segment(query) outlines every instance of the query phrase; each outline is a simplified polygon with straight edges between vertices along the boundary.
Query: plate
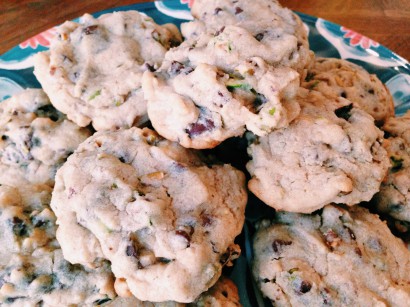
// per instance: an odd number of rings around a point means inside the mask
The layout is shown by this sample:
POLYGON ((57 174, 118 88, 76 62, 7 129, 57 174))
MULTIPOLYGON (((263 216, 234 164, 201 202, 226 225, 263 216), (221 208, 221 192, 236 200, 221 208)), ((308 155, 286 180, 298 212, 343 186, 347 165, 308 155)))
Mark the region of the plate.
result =
MULTIPOLYGON (((410 65, 408 61, 376 42, 362 35, 344 27, 319 18, 296 12, 301 18, 309 34, 309 41, 311 49, 319 56, 326 57, 333 57, 346 59, 363 67, 368 71, 377 75, 381 81, 387 85, 394 99, 396 115, 400 116, 410 108, 410 65)), ((35 53, 47 50, 51 38, 55 32, 54 27, 27 40, 0 56, 0 102, 28 87, 40 88, 40 85, 33 74, 33 62, 32 58, 35 53)), ((238 288, 243 306, 271 306, 269 302, 263 299, 252 279, 248 264, 252 257, 250 237, 253 231, 252 222, 269 209, 251 196, 251 200, 258 208, 257 216, 251 212, 247 212, 247 220, 242 233, 237 239, 243 250, 240 258, 236 260, 234 267, 226 272, 234 280, 238 288)), ((106 13, 116 11, 137 10, 151 16, 158 24, 173 23, 179 26, 181 22, 193 19, 188 10, 194 0, 168 0, 163 2, 159 1, 152 3, 141 3, 102 11, 92 14, 96 17, 106 13)))

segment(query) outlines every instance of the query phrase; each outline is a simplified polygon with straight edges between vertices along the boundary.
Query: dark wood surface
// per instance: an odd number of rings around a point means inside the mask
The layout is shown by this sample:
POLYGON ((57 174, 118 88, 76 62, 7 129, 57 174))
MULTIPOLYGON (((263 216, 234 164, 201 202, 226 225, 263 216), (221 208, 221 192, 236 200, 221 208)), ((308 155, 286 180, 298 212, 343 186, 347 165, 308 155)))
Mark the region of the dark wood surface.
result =
MULTIPOLYGON (((294 10, 326 19, 345 26, 375 40, 410 61, 410 0, 281 0, 282 4, 294 10)), ((0 55, 14 46, 34 35, 53 26, 86 13, 96 12, 104 9, 146 1, 141 0, 21 0, 0 0, 0 55)))

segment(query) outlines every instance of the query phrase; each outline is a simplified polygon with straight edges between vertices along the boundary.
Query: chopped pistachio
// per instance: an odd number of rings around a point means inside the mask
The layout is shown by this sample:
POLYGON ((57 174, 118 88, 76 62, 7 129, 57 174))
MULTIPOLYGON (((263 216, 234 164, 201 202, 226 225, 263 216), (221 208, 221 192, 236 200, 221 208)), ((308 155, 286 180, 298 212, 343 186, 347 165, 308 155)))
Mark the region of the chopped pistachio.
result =
POLYGON ((253 89, 251 85, 247 83, 237 83, 235 84, 229 84, 228 83, 227 88, 229 91, 233 91, 235 89, 241 89, 247 91, 252 91, 253 89))
POLYGON ((316 75, 312 72, 308 72, 306 77, 305 80, 307 82, 311 81, 315 76, 316 75))
POLYGON ((313 82, 309 87, 310 90, 312 90, 318 86, 319 82, 318 80, 317 80, 313 82))
POLYGON ((273 108, 269 110, 269 114, 272 116, 274 116, 275 112, 276 112, 276 108, 273 108))
POLYGON ((111 186, 111 189, 117 189, 118 187, 119 186, 115 183, 114 182, 111 186))
POLYGON ((98 96, 101 95, 101 90, 98 90, 92 94, 88 99, 90 101, 94 99, 98 96))

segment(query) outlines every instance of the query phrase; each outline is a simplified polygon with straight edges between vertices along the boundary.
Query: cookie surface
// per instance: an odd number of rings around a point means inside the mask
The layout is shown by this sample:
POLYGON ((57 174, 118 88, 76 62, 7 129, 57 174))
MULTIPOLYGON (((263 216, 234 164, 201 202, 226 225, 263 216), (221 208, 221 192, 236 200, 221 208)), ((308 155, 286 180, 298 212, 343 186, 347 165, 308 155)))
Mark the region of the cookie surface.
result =
MULTIPOLYGON (((312 53, 309 49, 306 31, 299 17, 290 10, 281 6, 278 1, 264 0, 252 1, 240 0, 236 1, 228 0, 216 1, 200 0, 194 2, 191 10, 192 14, 203 25, 192 23, 183 24, 182 28, 183 34, 191 45, 193 40, 197 43, 191 52, 189 59, 194 62, 200 57, 202 62, 212 59, 217 62, 222 60, 226 63, 233 63, 253 57, 260 57, 269 64, 276 67, 281 66, 293 68, 303 76, 305 69, 311 65, 312 53), (203 39, 195 40, 196 37, 201 37, 200 32, 205 32, 211 37, 208 45, 204 46, 203 39)), ((225 70, 233 68, 225 65, 225 70)))
POLYGON ((110 260, 115 277, 125 281, 131 292, 140 300, 156 302, 166 301, 191 302, 215 283, 220 275, 222 267, 239 254, 238 247, 233 240, 241 231, 244 220, 244 210, 247 198, 243 174, 227 165, 208 166, 201 161, 196 152, 187 150, 176 144, 161 138, 151 130, 132 128, 128 130, 113 132, 98 132, 81 145, 58 173, 51 205, 56 213, 58 226, 57 237, 68 261, 96 267, 102 259, 110 260), (74 234, 79 240, 72 244, 69 236, 74 234), (220 190, 221 185, 226 189, 220 190))
MULTIPOLYGON (((197 307, 236 307, 241 306, 239 299, 238 290, 236 286, 229 278, 222 276, 217 282, 214 286, 213 286, 207 291, 201 294, 194 302, 186 304, 185 303, 171 302, 173 301, 155 303, 151 302, 147 302, 135 301, 134 305, 130 305, 130 307, 197 307)), ((113 301, 112 306, 115 306, 116 301, 113 301)))
POLYGON ((25 183, 44 184, 53 185, 56 171, 70 154, 75 150, 77 146, 91 134, 88 129, 79 127, 54 108, 43 91, 38 89, 29 89, 4 101, 0 105, 0 184, 9 184, 15 186, 25 183))
POLYGON ((87 14, 82 17, 78 23, 68 21, 57 28, 57 36, 52 42, 49 51, 38 54, 35 60, 35 74, 56 108, 66 114, 68 118, 83 127, 91 123, 96 130, 126 128, 147 122, 146 106, 141 89, 141 75, 146 70, 154 70, 161 65, 166 50, 180 42, 180 35, 175 27, 158 26, 150 17, 134 11, 108 13, 96 19, 87 14))
POLYGON ((2 247, 0 251, 0 305, 7 306, 63 306, 74 304, 78 306, 86 306, 97 305, 115 298, 114 285, 114 278, 110 270, 108 263, 104 263, 98 270, 91 270, 79 265, 72 265, 65 260, 55 236, 56 227, 55 222, 56 218, 49 206, 51 195, 51 188, 46 185, 28 185, 17 187, 2 185, 0 189, 0 243, 2 247))
POLYGON ((381 81, 373 74, 369 74, 366 70, 359 66, 346 60, 334 58, 316 58, 313 67, 309 69, 306 79, 303 83, 302 86, 308 89, 313 89, 322 93, 330 97, 342 97, 348 99, 357 106, 373 116, 379 126, 383 125, 387 118, 394 116, 394 105, 392 97, 389 91, 381 81))
POLYGON ((381 186, 380 192, 375 197, 374 202, 378 211, 389 215, 398 220, 406 222, 410 222, 410 193, 409 189, 410 185, 410 110, 404 116, 388 119, 382 129, 388 134, 384 145, 389 156, 391 164, 388 174, 381 186))
POLYGON ((386 174, 389 164, 386 152, 382 147, 383 133, 374 124, 373 118, 365 112, 352 106, 349 101, 343 99, 331 100, 318 92, 301 89, 296 99, 302 108, 300 115, 286 128, 276 130, 265 137, 259 138, 248 150, 253 159, 246 166, 252 177, 248 184, 249 189, 258 197, 268 205, 278 210, 306 213, 312 212, 331 202, 351 205, 370 200, 375 193, 379 191, 380 184, 386 174))
POLYGON ((201 149, 212 148, 228 138, 242 135, 246 128, 259 135, 263 135, 275 128, 286 126, 297 114, 300 107, 296 104, 283 102, 281 98, 293 96, 298 86, 298 75, 295 71, 284 68, 272 69, 259 59, 255 58, 237 66, 237 73, 232 75, 214 66, 206 64, 200 64, 195 67, 186 66, 179 62, 173 61, 165 72, 155 74, 149 73, 144 74, 143 87, 148 103, 148 113, 154 127, 158 133, 170 140, 179 142, 183 147, 201 149))
POLYGON ((246 129, 258 135, 265 135, 276 128, 286 126, 298 112, 298 108, 285 103, 283 98, 291 98, 300 84, 300 78, 311 62, 311 53, 309 49, 306 32, 299 18, 289 10, 283 8, 275 1, 260 0, 252 2, 240 1, 196 1, 192 8, 192 13, 197 19, 181 26, 186 40, 179 46, 168 51, 162 66, 157 73, 145 72, 143 80, 143 87, 148 106, 148 115, 156 131, 168 139, 179 142, 184 147, 200 149, 212 148, 228 138, 242 135, 246 129))
POLYGON ((401 240, 393 236, 385 224, 377 216, 358 206, 346 208, 329 205, 316 214, 308 215, 289 213, 278 213, 272 223, 262 223, 254 239, 254 252, 253 273, 259 287, 265 296, 269 298, 275 306, 379 306, 407 306, 410 299, 410 253, 401 240))

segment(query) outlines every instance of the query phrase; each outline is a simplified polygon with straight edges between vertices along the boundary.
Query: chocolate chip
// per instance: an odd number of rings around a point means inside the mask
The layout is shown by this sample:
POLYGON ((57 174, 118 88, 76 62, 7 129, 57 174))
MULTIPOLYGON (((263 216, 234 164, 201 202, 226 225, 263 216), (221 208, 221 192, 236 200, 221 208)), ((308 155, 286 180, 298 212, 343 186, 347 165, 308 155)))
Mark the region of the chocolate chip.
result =
POLYGON ((170 48, 173 48, 179 46, 181 42, 179 40, 175 39, 170 39, 169 44, 170 44, 170 48))
POLYGON ((374 89, 370 89, 369 88, 368 93, 373 95, 375 93, 374 89))
POLYGON ((277 239, 273 241, 272 246, 273 250, 275 253, 282 252, 282 247, 284 246, 288 246, 292 244, 292 242, 291 241, 287 241, 279 239, 277 239))
POLYGON ((61 113, 58 112, 51 104, 47 104, 38 108, 35 112, 38 117, 47 117, 51 119, 51 120, 55 122, 59 120, 61 113))
POLYGON ((165 264, 172 262, 172 260, 167 258, 161 257, 157 257, 156 260, 157 262, 165 264))
POLYGON ((24 221, 17 217, 14 217, 9 221, 12 227, 13 233, 17 236, 21 237, 25 237, 28 236, 28 230, 26 225, 24 221))
POLYGON ((213 221, 213 219, 211 215, 204 213, 202 213, 200 214, 201 224, 204 228, 205 227, 212 225, 213 221))
POLYGON ((98 25, 92 25, 90 26, 89 26, 85 28, 82 30, 85 35, 87 35, 94 34, 98 28, 98 25))
POLYGON ((257 93, 255 98, 253 102, 253 106, 255 110, 255 112, 259 112, 263 105, 268 101, 266 97, 263 94, 257 93))
POLYGON ((259 41, 260 42, 264 37, 264 33, 259 33, 255 35, 255 39, 259 41))
POLYGON ((201 134, 207 131, 209 131, 215 128, 215 126, 214 122, 210 119, 205 119, 205 121, 194 123, 190 125, 188 129, 185 130, 186 133, 191 137, 201 134))
POLYGON ((190 247, 191 238, 191 234, 190 236, 185 230, 177 230, 175 231, 176 235, 182 236, 187 242, 187 247, 190 247))
POLYGON ((302 281, 300 285, 299 292, 304 294, 310 291, 312 287, 311 283, 306 281, 302 281))
POLYGON ((316 75, 312 72, 308 72, 306 76, 305 81, 308 82, 312 80, 315 76, 316 75))
POLYGON ((221 34, 221 32, 222 34, 225 29, 225 26, 222 27, 218 30, 215 32, 214 36, 217 36, 221 34))
POLYGON ((347 98, 347 95, 345 91, 344 91, 339 95, 343 98, 347 98))
POLYGON ((117 159, 119 159, 121 163, 125 163, 125 158, 121 156, 117 159))
POLYGON ((356 247, 354 250, 357 255, 361 257, 362 255, 362 253, 359 247, 356 247))
POLYGON ((76 192, 74 188, 70 187, 68 191, 68 199, 70 199, 75 193, 76 195, 76 192))
POLYGON ((239 8, 241 7, 236 7, 235 10, 235 15, 239 14, 243 12, 243 9, 239 8))
POLYGON ((156 70, 153 65, 150 64, 146 62, 144 65, 144 68, 148 71, 153 72, 157 71, 156 70))
POLYGON ((138 254, 137 251, 133 245, 129 245, 128 247, 127 245, 126 251, 126 255, 131 257, 138 258, 138 254))
POLYGON ((112 300, 110 299, 112 298, 107 298, 109 297, 105 298, 99 299, 93 302, 93 304, 97 305, 98 306, 102 305, 112 300))
POLYGON ((7 135, 3 135, 2 134, 1 139, 4 141, 8 139, 8 136, 7 135))
POLYGON ((216 15, 223 10, 219 7, 217 7, 216 9, 215 7, 214 14, 215 15, 216 15))
POLYGON ((351 116, 350 111, 352 110, 353 106, 353 104, 348 104, 350 105, 347 105, 337 109, 334 111, 337 117, 345 119, 347 121, 350 117, 351 116))
POLYGON ((181 74, 179 73, 183 73, 187 75, 193 71, 194 71, 194 69, 190 67, 186 67, 181 63, 177 61, 173 61, 171 64, 170 69, 169 67, 168 72, 171 76, 175 76, 181 74))

